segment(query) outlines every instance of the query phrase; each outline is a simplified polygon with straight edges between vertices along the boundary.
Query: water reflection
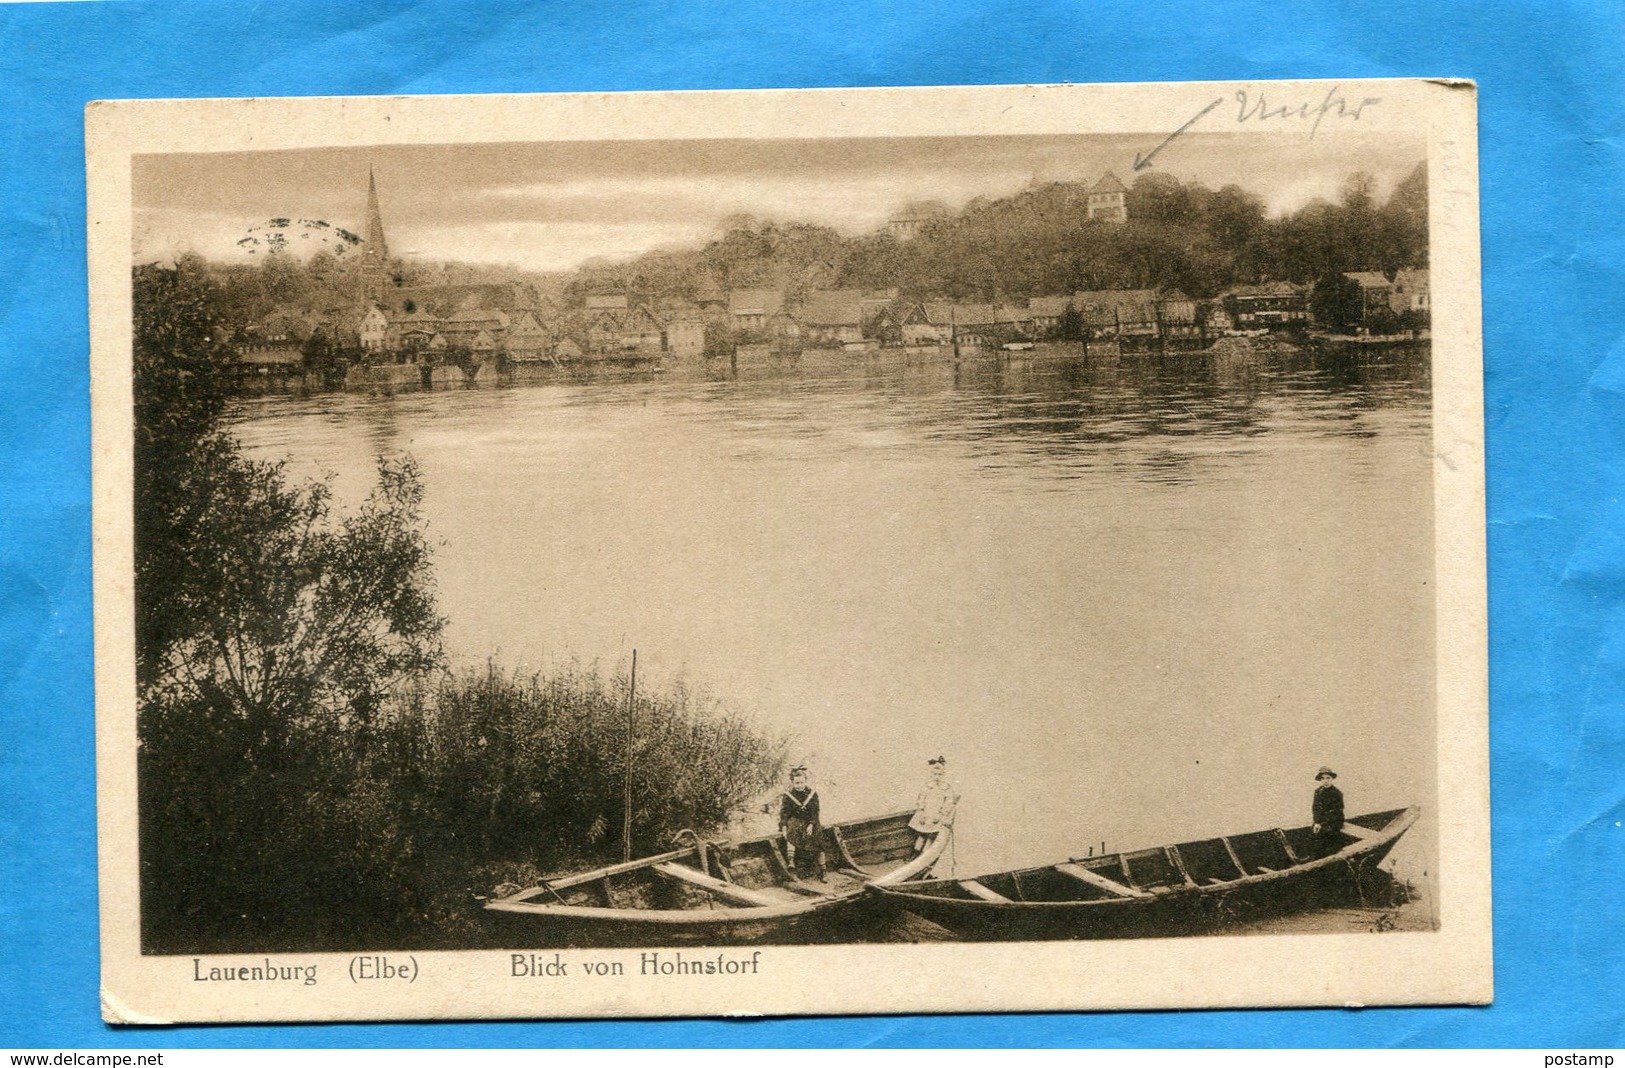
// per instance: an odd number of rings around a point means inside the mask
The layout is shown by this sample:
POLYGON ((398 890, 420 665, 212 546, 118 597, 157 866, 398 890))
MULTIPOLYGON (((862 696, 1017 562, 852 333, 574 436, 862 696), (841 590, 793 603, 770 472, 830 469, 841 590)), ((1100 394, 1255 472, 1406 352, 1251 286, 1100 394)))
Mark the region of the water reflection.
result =
MULTIPOLYGON (((539 384, 542 389, 562 390, 565 407, 586 409, 665 402, 694 406, 693 417, 726 422, 735 430, 742 458, 776 456, 798 444, 871 450, 944 448, 966 451, 990 471, 1025 470, 1031 478, 1064 484, 1091 470, 1112 469, 1153 484, 1178 484, 1203 477, 1211 461, 1242 462, 1259 439, 1274 435, 1359 439, 1428 433, 1431 386, 1427 345, 1354 353, 1286 348, 1242 356, 1208 353, 1123 358, 1052 350, 1033 357, 910 358, 881 354, 724 372, 689 369, 672 374, 625 371, 575 385, 539 384)), ((241 414, 246 424, 293 414, 321 415, 332 425, 358 421, 374 456, 402 451, 402 420, 424 415, 453 422, 466 412, 492 413, 504 407, 504 396, 539 387, 524 382, 507 388, 388 396, 341 394, 306 399, 261 398, 246 402, 241 414)))
MULTIPOLYGON (((1204 354, 1126 359, 1098 357, 1015 359, 984 358, 914 364, 871 356, 855 366, 812 375, 760 373, 702 386, 694 396, 752 438, 818 439, 852 418, 911 430, 897 445, 945 445, 967 448, 993 468, 1029 465, 1034 476, 1069 482, 1080 470, 1113 467, 1162 484, 1197 476, 1204 457, 1244 451, 1249 440, 1276 433, 1368 438, 1384 433, 1426 433, 1430 395, 1426 348, 1361 359, 1303 350, 1240 358, 1204 354), (810 407, 801 403, 814 395, 820 404, 810 407)), ((624 404, 619 389, 577 397, 577 403, 624 404)))

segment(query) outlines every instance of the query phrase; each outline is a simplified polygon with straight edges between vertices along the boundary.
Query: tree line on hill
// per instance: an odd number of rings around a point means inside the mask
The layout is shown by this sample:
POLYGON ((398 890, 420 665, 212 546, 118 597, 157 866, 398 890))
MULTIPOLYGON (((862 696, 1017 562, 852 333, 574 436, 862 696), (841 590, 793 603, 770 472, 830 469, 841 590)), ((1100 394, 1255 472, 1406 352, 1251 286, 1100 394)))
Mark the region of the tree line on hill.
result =
MULTIPOLYGON (((654 251, 619 263, 593 262, 561 275, 545 275, 508 268, 402 261, 392 264, 396 284, 410 289, 496 281, 516 285, 535 302, 550 301, 565 309, 580 307, 588 295, 617 293, 650 306, 670 297, 689 301, 739 288, 776 287, 792 302, 817 289, 897 289, 905 300, 1001 301, 1090 290, 1151 288, 1180 291, 1197 300, 1210 299, 1227 286, 1277 280, 1309 285, 1332 274, 1428 266, 1427 173, 1423 162, 1380 201, 1372 175, 1360 171, 1346 177, 1336 202, 1319 200, 1272 218, 1260 197, 1233 184, 1216 190, 1154 171, 1137 177, 1126 193, 1127 223, 1088 220, 1086 185, 1064 181, 1036 186, 1007 197, 973 199, 958 211, 938 210, 920 221, 916 236, 904 241, 884 229, 854 237, 818 224, 730 216, 718 237, 697 248, 654 251)), ((212 265, 224 312, 233 323, 251 323, 278 308, 352 308, 360 301, 357 263, 322 251, 305 262, 283 254, 252 265, 212 265)))
POLYGON ((1086 185, 1055 182, 1002 198, 975 198, 958 212, 941 212, 921 221, 913 239, 901 240, 886 230, 848 238, 830 228, 806 223, 782 224, 739 216, 729 219, 723 234, 700 249, 651 253, 624 263, 581 268, 565 288, 571 296, 613 291, 647 299, 671 292, 692 296, 705 288, 779 287, 792 297, 817 289, 899 289, 906 299, 1013 300, 1087 290, 1160 288, 1207 300, 1229 285, 1274 280, 1311 284, 1329 273, 1366 270, 1388 272, 1427 265, 1427 173, 1421 163, 1379 204, 1372 175, 1362 172, 1347 176, 1336 204, 1320 200, 1271 219, 1261 198, 1232 184, 1217 190, 1155 172, 1139 176, 1126 193, 1127 223, 1088 220, 1086 185))

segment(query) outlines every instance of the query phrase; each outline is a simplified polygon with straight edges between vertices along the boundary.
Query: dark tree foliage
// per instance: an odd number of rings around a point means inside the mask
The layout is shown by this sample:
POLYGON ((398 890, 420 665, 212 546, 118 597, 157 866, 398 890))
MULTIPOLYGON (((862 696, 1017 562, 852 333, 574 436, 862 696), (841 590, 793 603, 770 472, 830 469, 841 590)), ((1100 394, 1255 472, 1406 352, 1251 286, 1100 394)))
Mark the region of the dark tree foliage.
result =
MULTIPOLYGON (((346 516, 335 515, 325 482, 293 483, 280 465, 247 459, 225 425, 233 355, 223 344, 222 292, 199 261, 185 260, 174 269, 140 268, 134 275, 135 482, 139 819, 142 939, 146 952, 229 952, 478 944, 470 887, 485 879, 612 852, 621 810, 623 693, 591 672, 567 671, 548 678, 451 677, 444 669, 420 478, 411 460, 380 461, 376 487, 346 516)), ((639 849, 660 847, 681 826, 707 832, 781 771, 782 746, 761 737, 743 720, 683 688, 640 696, 634 824, 639 849)))
POLYGON ((392 677, 434 658, 440 623, 434 611, 427 545, 417 527, 421 490, 410 462, 380 464, 380 485, 359 513, 341 525, 331 524, 325 485, 289 486, 278 465, 246 460, 221 424, 231 380, 232 354, 220 341, 219 294, 204 273, 184 261, 175 269, 140 268, 134 277, 134 463, 138 660, 143 691, 164 692, 179 685, 196 691, 225 679, 239 699, 257 706, 281 700, 277 687, 297 685, 296 660, 307 664, 314 679, 392 677))
POLYGON ((1335 331, 1344 332, 1351 330, 1364 321, 1364 307, 1363 294, 1359 284, 1339 272, 1331 271, 1317 280, 1310 294, 1309 310, 1316 322, 1335 331))
POLYGON ((201 261, 188 256, 174 269, 141 267, 133 278, 134 510, 136 641, 138 680, 149 683, 165 650, 193 624, 192 610, 202 595, 195 572, 185 564, 189 549, 186 533, 194 515, 207 506, 212 474, 231 452, 229 442, 219 434, 219 422, 231 390, 231 358, 218 312, 218 299, 201 261))
POLYGON ((1429 264, 1428 247, 1428 187, 1426 165, 1422 164, 1398 184, 1383 209, 1382 227, 1383 241, 1380 269, 1389 272, 1406 267, 1425 267, 1429 264))
POLYGON ((365 848, 377 830, 332 819, 352 788, 390 693, 438 665, 441 619, 436 615, 428 548, 417 516, 422 491, 410 462, 381 463, 379 487, 352 517, 334 520, 325 484, 291 485, 278 465, 247 460, 222 425, 231 372, 230 352, 221 345, 220 293, 199 266, 184 260, 176 269, 142 268, 134 276, 135 532, 143 927, 149 945, 207 944, 237 930, 273 943, 369 884, 365 866, 388 852, 365 848))
POLYGON ((471 349, 467 345, 460 343, 453 343, 448 345, 441 355, 441 360, 444 365, 457 367, 467 372, 474 370, 478 364, 471 349))
POLYGON ((1068 342, 1077 342, 1085 339, 1087 327, 1081 314, 1073 302, 1068 301, 1053 331, 1053 340, 1068 342))
POLYGON ((594 285, 625 288, 635 280, 659 281, 668 291, 692 295, 707 281, 722 287, 779 286, 792 295, 805 288, 899 288, 906 298, 1013 299, 1087 289, 1163 287, 1203 300, 1231 284, 1277 279, 1308 283, 1330 270, 1390 270, 1426 264, 1426 172, 1420 165, 1381 206, 1376 203, 1369 174, 1350 175, 1337 205, 1320 201, 1271 219, 1261 199, 1234 184, 1216 190, 1154 172, 1138 177, 1126 196, 1129 221, 1121 226, 1088 219, 1086 186, 1063 182, 1034 187, 1006 198, 973 200, 957 213, 938 210, 919 224, 917 237, 901 242, 885 230, 846 239, 823 227, 772 224, 745 216, 732 219, 722 236, 695 252, 664 251, 629 263, 582 272, 594 285))
POLYGON ((323 388, 333 389, 340 388, 343 384, 346 372, 351 365, 361 363, 365 354, 359 347, 346 346, 340 339, 332 336, 325 327, 317 327, 309 336, 302 347, 305 369, 319 375, 323 388))

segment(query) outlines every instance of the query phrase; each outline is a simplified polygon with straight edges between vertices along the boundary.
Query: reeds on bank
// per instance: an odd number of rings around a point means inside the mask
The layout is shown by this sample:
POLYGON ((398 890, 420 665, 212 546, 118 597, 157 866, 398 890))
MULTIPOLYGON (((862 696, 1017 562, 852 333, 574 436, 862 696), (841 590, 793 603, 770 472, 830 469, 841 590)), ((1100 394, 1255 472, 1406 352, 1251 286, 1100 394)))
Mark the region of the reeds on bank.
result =
MULTIPOLYGON (((189 731, 156 733, 142 753, 143 946, 157 953, 350 950, 365 948, 453 948, 484 943, 477 898, 497 884, 565 867, 620 858, 627 743, 631 746, 633 852, 657 852, 683 827, 705 833, 777 779, 784 765, 784 745, 705 693, 680 682, 652 691, 640 681, 628 724, 628 677, 577 664, 542 674, 521 674, 496 667, 449 674, 401 693, 388 707, 366 718, 342 717, 292 726, 272 753, 226 753, 189 731)), ((171 709, 165 719, 170 725, 219 721, 171 709)))

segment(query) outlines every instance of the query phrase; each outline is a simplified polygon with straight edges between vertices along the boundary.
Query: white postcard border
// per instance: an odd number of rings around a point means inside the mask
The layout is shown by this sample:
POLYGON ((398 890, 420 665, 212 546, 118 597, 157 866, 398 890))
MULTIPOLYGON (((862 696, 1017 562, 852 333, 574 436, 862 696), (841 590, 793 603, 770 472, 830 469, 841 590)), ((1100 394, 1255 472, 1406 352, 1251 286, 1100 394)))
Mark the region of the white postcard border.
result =
MULTIPOLYGON (((912 88, 464 97, 350 98, 100 102, 86 109, 91 306, 98 806, 104 1017, 122 1023, 864 1013, 1487 1002, 1491 998, 1484 479, 1475 89, 1468 82, 1399 81, 912 88), (1360 119, 1368 133, 1428 126, 1433 315, 1439 800, 1439 931, 1374 935, 1331 934, 1003 944, 787 946, 644 950, 693 959, 755 959, 754 974, 652 977, 638 974, 638 950, 558 950, 569 977, 515 977, 511 954, 487 951, 268 955, 277 964, 315 965, 315 984, 212 982, 197 977, 208 967, 263 964, 266 956, 143 957, 139 946, 134 687, 130 322, 131 158, 138 154, 380 144, 714 137, 950 136, 972 134, 1145 133, 1148 151, 1210 100, 1249 89, 1283 100, 1383 99, 1360 119), (356 978, 357 960, 375 956, 411 973, 387 979, 356 978), (620 961, 628 974, 613 980, 583 974, 587 960, 620 961)), ((1278 128, 1235 123, 1236 134, 1277 133, 1278 128)))

